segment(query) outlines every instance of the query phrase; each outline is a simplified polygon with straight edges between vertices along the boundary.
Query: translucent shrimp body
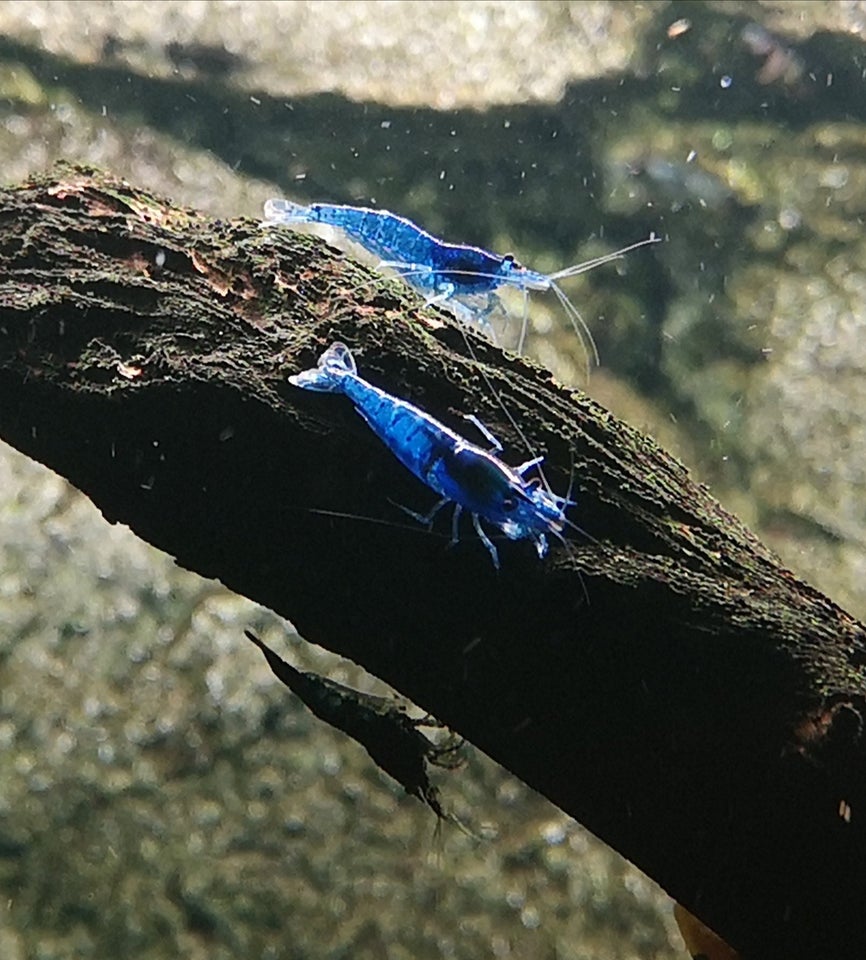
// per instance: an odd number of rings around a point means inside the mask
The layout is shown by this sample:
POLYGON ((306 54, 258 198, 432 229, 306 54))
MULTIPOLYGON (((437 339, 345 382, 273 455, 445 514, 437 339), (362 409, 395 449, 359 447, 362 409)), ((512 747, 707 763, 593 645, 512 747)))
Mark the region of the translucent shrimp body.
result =
POLYGON ((548 533, 561 538, 566 522, 565 511, 572 501, 555 496, 536 482, 524 479, 526 473, 541 463, 543 458, 537 457, 515 468, 509 466, 493 454, 502 448, 478 421, 470 417, 491 443, 491 451, 474 445, 417 407, 372 385, 360 377, 349 347, 336 341, 320 356, 317 367, 290 377, 290 382, 303 389, 346 394, 371 429, 412 473, 442 497, 427 516, 409 513, 428 525, 447 502, 455 505, 451 543, 457 542, 457 523, 463 509, 471 514, 476 531, 490 554, 495 568, 500 569, 498 551, 481 526, 481 521, 487 522, 512 540, 528 539, 532 542, 540 558, 546 555, 548 533))
POLYGON ((440 303, 451 308, 461 321, 478 324, 489 331, 489 316, 503 307, 496 292, 505 287, 517 289, 524 294, 524 313, 518 349, 522 352, 528 321, 526 299, 529 291, 554 291, 586 352, 587 358, 599 363, 598 353, 591 334, 579 312, 558 284, 559 280, 582 273, 616 259, 635 248, 659 240, 653 236, 623 249, 550 274, 544 274, 525 267, 510 255, 500 256, 478 247, 448 243, 433 236, 409 220, 385 210, 318 203, 302 205, 278 198, 266 201, 264 212, 266 224, 326 224, 338 229, 381 260, 380 266, 391 268, 431 303, 440 303))
POLYGON ((384 210, 316 203, 305 206, 282 199, 271 199, 265 203, 264 214, 266 222, 290 225, 322 223, 338 228, 405 278, 409 283, 427 296, 441 297, 492 292, 505 282, 504 276, 514 267, 513 258, 501 258, 477 247, 447 243, 436 238, 407 219, 384 210))

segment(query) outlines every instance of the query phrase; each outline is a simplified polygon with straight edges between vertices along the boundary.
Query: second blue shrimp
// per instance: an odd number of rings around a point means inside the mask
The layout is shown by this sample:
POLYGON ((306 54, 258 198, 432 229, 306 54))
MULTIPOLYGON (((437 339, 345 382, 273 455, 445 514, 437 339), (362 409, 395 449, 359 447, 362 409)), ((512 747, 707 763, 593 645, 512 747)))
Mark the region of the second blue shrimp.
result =
POLYGON ((266 202, 264 210, 265 222, 289 225, 319 223, 339 228, 350 238, 381 259, 381 265, 390 267, 431 301, 443 301, 452 297, 491 294, 506 281, 505 276, 514 269, 520 271, 524 269, 510 257, 502 258, 477 247, 444 242, 425 231, 409 220, 385 210, 319 203, 304 206, 284 199, 271 199, 266 202))
POLYGON ((482 432, 491 444, 490 451, 476 446, 419 408, 372 385, 358 375, 354 359, 348 347, 336 341, 320 356, 317 367, 288 378, 295 386, 314 391, 346 394, 370 428, 414 475, 442 497, 426 517, 406 511, 429 525, 438 511, 449 502, 455 505, 452 530, 452 544, 458 541, 458 520, 463 509, 471 514, 475 529, 488 551, 496 568, 500 567, 497 549, 482 527, 483 520, 512 540, 528 539, 533 543, 539 557, 544 557, 548 549, 547 534, 563 539, 562 531, 568 523, 564 513, 572 501, 555 495, 536 481, 527 481, 524 475, 543 461, 537 457, 513 469, 495 455, 502 447, 475 417, 468 417, 482 432))
POLYGON ((407 219, 385 210, 321 203, 302 205, 280 198, 267 200, 264 210, 265 224, 324 224, 337 228, 381 260, 380 266, 392 269, 430 302, 449 306, 463 322, 476 323, 489 330, 489 318, 494 312, 503 310, 497 291, 506 287, 517 289, 524 294, 524 315, 517 352, 522 352, 527 326, 527 296, 529 291, 553 291, 564 309, 589 358, 598 364, 598 353, 591 334, 582 317, 557 282, 621 257, 625 252, 660 239, 654 236, 613 253, 546 275, 525 267, 510 255, 500 256, 478 247, 451 243, 438 239, 407 219))

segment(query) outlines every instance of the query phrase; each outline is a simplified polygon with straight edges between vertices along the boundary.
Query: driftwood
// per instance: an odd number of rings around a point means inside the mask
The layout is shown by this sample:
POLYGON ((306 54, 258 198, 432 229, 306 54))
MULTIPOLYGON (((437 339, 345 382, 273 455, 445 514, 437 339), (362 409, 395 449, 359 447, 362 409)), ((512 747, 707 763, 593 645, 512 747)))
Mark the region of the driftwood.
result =
POLYGON ((121 521, 189 567, 290 618, 303 636, 361 663, 483 750, 620 851, 748 958, 807 960, 866 955, 866 785, 863 732, 865 627, 790 572, 653 441, 622 423, 586 396, 560 387, 547 372, 464 333, 452 322, 313 239, 262 232, 254 221, 216 222, 90 171, 68 169, 3 192, 0 205, 0 436, 80 487, 111 521, 121 521), (518 461, 528 454, 492 393, 498 393, 534 448, 545 451, 553 489, 564 492, 575 469, 576 521, 589 534, 540 562, 530 544, 500 541, 501 573, 468 527, 461 544, 448 550, 448 522, 432 534, 413 526, 389 501, 426 510, 433 496, 398 464, 341 397, 299 392, 285 381, 336 338, 351 343, 366 377, 465 432, 464 412, 480 415, 518 461))

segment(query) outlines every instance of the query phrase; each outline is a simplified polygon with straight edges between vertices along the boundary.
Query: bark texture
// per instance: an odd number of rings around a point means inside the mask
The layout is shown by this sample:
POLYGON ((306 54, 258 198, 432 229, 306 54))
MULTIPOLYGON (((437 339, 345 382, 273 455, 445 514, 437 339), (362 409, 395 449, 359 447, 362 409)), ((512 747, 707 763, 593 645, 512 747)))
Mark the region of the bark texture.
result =
POLYGON ((92 171, 68 168, 0 193, 0 437, 65 476, 93 500, 109 520, 122 522, 187 566, 290 618, 305 637, 363 664, 508 768, 638 865, 748 958, 801 960, 866 955, 866 734, 866 636, 862 625, 791 573, 663 450, 583 395, 561 387, 542 369, 463 333, 446 318, 317 241, 284 232, 263 232, 254 221, 216 222, 92 171), (407 524, 389 500, 426 511, 434 496, 399 465, 342 398, 299 391, 285 377, 310 365, 334 338, 350 343, 365 377, 469 434, 461 415, 474 412, 504 441, 513 463, 529 456, 492 394, 495 389, 533 447, 547 452, 548 478, 563 493, 574 463, 577 505, 571 515, 588 534, 540 563, 529 543, 500 542, 500 573, 468 527, 461 544, 449 551, 447 521, 435 535, 407 524))

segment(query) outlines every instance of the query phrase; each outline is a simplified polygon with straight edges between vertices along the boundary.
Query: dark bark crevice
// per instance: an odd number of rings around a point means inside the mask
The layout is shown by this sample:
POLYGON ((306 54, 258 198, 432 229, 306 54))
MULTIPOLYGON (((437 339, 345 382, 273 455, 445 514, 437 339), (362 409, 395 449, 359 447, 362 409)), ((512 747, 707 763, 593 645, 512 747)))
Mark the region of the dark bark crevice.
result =
POLYGON ((215 222, 94 172, 67 168, 2 193, 0 207, 0 437, 70 479, 112 520, 122 522, 187 566, 289 617, 303 635, 364 665, 507 767, 625 855, 748 957, 793 960, 866 952, 866 778, 864 774, 864 627, 789 571, 652 440, 623 424, 585 395, 559 386, 546 371, 463 332, 450 320, 313 239, 261 230, 253 221, 215 222), (434 496, 398 464, 341 397, 298 392, 285 377, 310 365, 334 338, 351 344, 364 376, 466 433, 462 415, 475 412, 505 443, 510 463, 528 455, 493 394, 495 390, 534 449, 547 453, 547 475, 556 492, 565 492, 574 464, 577 506, 570 515, 593 539, 578 536, 540 563, 530 544, 502 542, 499 574, 468 527, 459 546, 447 550, 448 522, 430 534, 408 522, 389 500, 426 510, 434 496))

